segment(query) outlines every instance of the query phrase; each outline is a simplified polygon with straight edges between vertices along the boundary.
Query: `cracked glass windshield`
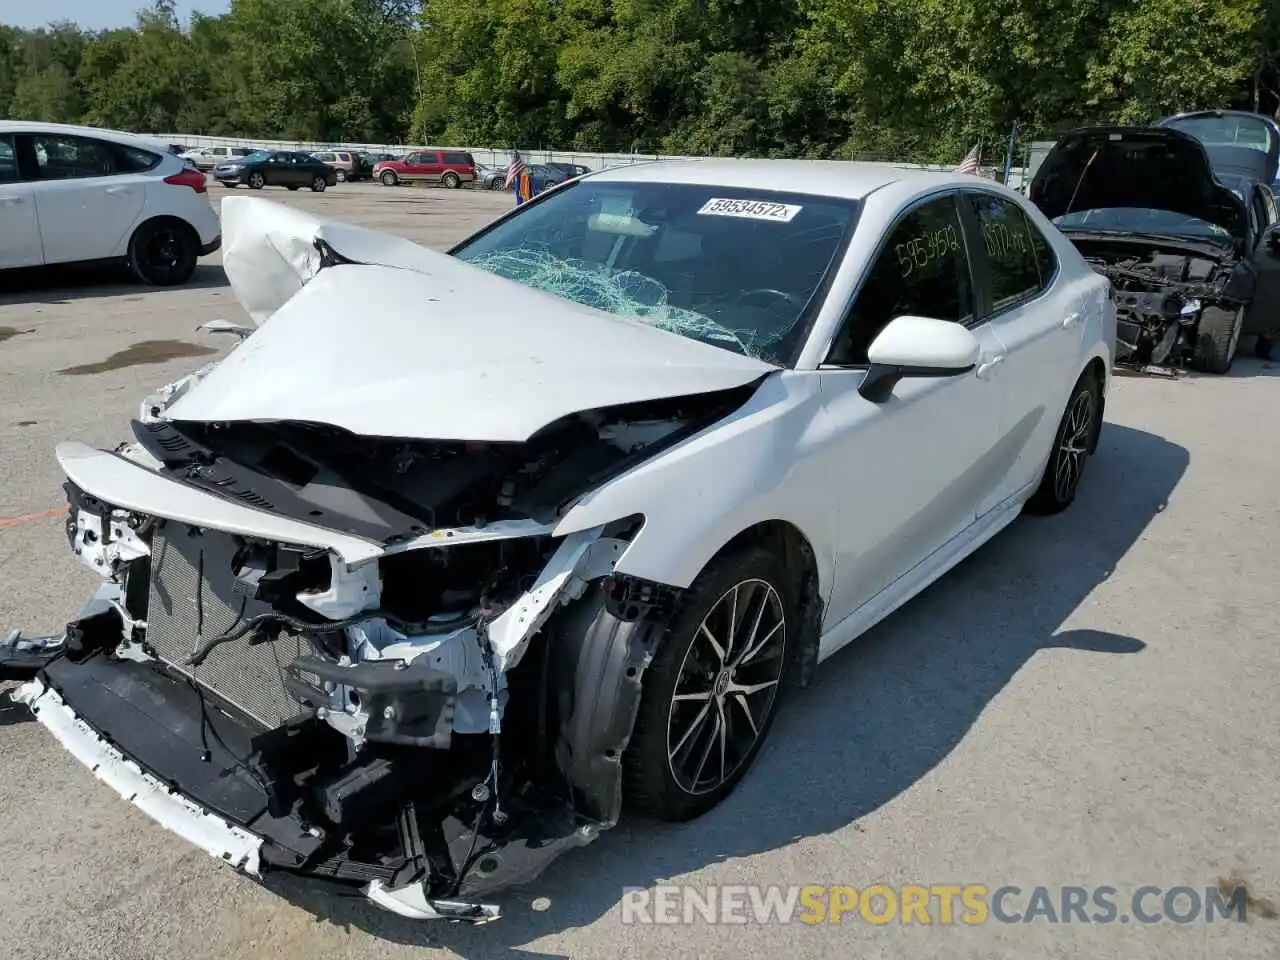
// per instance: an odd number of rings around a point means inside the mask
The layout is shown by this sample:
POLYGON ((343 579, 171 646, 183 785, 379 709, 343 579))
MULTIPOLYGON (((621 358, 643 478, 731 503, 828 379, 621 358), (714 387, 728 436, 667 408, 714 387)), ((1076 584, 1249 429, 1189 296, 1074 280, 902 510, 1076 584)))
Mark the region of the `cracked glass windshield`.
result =
POLYGON ((770 191, 683 184, 585 181, 559 188, 486 233, 452 251, 459 258, 503 277, 613 314, 636 318, 665 330, 785 366, 804 335, 810 309, 856 218, 856 201, 770 191))

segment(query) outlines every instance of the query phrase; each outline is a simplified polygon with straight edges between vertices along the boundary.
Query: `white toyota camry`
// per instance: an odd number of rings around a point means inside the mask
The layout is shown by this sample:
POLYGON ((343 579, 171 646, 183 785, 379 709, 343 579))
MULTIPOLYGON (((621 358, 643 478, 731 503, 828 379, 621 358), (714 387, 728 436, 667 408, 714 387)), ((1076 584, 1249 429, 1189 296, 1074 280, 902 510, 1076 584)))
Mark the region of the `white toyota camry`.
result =
POLYGON ((514 210, 446 254, 251 197, 223 201, 226 273, 254 325, 217 324, 243 338, 223 359, 145 399, 128 442, 111 452, 68 441, 57 448, 71 505, 66 529, 75 554, 104 580, 63 636, 10 642, 3 661, 30 677, 19 696, 79 761, 162 824, 251 876, 282 870, 348 885, 404 916, 488 920, 498 909, 484 900, 630 812, 683 820, 709 811, 735 787, 759 752, 786 687, 808 684, 820 664, 1027 511, 1049 514, 1071 505, 1102 424, 1117 324, 1107 281, 1022 197, 980 178, 856 164, 770 161, 693 161, 635 165, 584 176, 514 210))

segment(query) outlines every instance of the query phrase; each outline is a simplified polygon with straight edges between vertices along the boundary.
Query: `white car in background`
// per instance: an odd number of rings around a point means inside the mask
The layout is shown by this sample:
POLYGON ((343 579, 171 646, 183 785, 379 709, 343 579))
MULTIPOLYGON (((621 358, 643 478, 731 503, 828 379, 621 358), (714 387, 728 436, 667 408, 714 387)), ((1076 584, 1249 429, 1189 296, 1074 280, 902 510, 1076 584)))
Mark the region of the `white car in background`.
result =
POLYGON ((333 880, 408 918, 492 919, 491 891, 529 879, 556 856, 615 824, 622 810, 682 821, 710 811, 735 788, 764 743, 785 685, 805 685, 823 661, 913 597, 1021 514, 1068 508, 1098 440, 1115 345, 1116 318, 1107 283, 1021 195, 973 177, 846 163, 706 160, 638 164, 585 175, 518 207, 446 253, 253 198, 224 199, 227 277, 256 327, 222 359, 144 400, 129 443, 111 452, 72 442, 57 447, 71 505, 66 533, 78 558, 103 578, 97 595, 64 637, 13 645, 9 661, 36 675, 16 696, 94 774, 171 830, 251 876, 279 870, 333 880))
POLYGON ((171 153, 165 144, 134 135, 89 127, 0 120, 0 269, 105 261, 125 261, 142 283, 173 286, 188 281, 199 258, 218 249, 221 241, 220 221, 208 198, 205 175, 171 153))

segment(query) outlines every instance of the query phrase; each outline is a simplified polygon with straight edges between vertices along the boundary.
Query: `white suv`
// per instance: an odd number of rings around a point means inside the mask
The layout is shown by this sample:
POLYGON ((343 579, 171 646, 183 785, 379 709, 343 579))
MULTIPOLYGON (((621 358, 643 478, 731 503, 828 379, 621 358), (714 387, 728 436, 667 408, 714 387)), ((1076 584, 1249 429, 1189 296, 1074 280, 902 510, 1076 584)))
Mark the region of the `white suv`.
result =
POLYGON ((88 127, 0 120, 0 269, 95 261, 124 260, 143 283, 172 286, 188 281, 199 257, 217 250, 221 242, 220 222, 207 194, 205 176, 166 150, 166 145, 129 134, 88 127))
POLYGON ((253 150, 247 147, 212 146, 189 150, 181 154, 182 159, 190 161, 196 168, 206 172, 212 170, 216 165, 249 155, 253 150))

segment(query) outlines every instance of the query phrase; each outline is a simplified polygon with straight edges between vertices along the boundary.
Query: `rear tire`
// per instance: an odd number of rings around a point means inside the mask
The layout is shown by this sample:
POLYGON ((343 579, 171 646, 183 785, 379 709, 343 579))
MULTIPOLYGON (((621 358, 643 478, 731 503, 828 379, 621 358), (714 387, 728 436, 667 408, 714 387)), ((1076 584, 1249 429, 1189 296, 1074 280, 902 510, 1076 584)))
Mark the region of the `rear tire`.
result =
POLYGON ((711 810, 730 794, 753 764, 773 722, 791 648, 798 634, 799 617, 792 579, 779 558, 764 547, 752 546, 723 555, 710 563, 684 596, 656 655, 645 673, 634 729, 623 757, 623 808, 628 812, 669 821, 691 820, 711 810), (737 613, 736 631, 728 628, 731 610, 737 613))
POLYGON ((1275 342, 1271 337, 1259 335, 1256 338, 1254 346, 1254 353, 1257 358, 1264 360, 1271 360, 1271 352, 1275 342))
POLYGON ((1216 374, 1224 374, 1228 372, 1234 361, 1243 321, 1244 309, 1228 310, 1215 307, 1206 307, 1203 311, 1197 330, 1192 365, 1198 371, 1216 374))
POLYGON ((453 189, 457 189, 460 185, 460 179, 456 173, 449 171, 442 176, 442 183, 446 188, 453 189))
POLYGON ((1024 508, 1029 514, 1043 516, 1060 513, 1074 502, 1085 467, 1094 447, 1101 424, 1102 406, 1101 388, 1094 374, 1086 371, 1079 379, 1073 389, 1054 439, 1054 446, 1039 486, 1024 508))
POLYGON ((313 180, 311 186, 311 190, 314 192, 323 192, 326 188, 327 185, 325 177, 317 175, 313 180))
POLYGON ((199 257, 200 241, 194 229, 187 223, 174 219, 160 219, 146 222, 139 226, 129 241, 128 260, 131 270, 142 283, 155 286, 174 286, 184 284, 193 273, 199 257))
POLYGON ((392 171, 384 171, 379 178, 383 186, 392 187, 397 185, 398 181, 397 175, 392 171))
POLYGON ((343 183, 347 181, 348 177, 346 171, 340 168, 336 172, 336 181, 339 183, 343 183))

